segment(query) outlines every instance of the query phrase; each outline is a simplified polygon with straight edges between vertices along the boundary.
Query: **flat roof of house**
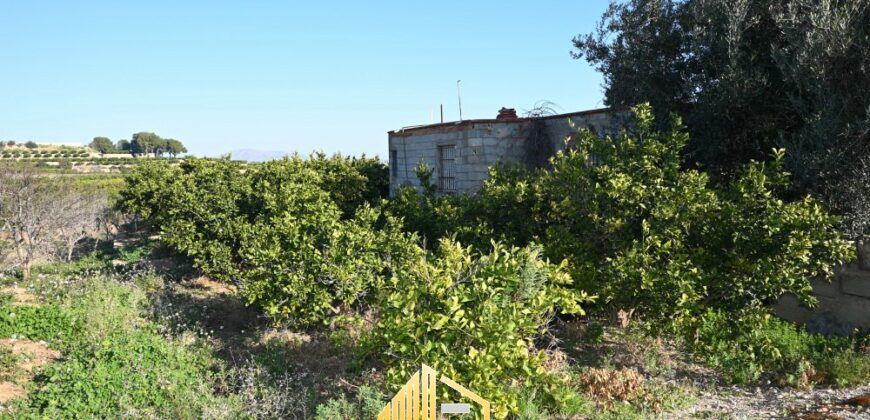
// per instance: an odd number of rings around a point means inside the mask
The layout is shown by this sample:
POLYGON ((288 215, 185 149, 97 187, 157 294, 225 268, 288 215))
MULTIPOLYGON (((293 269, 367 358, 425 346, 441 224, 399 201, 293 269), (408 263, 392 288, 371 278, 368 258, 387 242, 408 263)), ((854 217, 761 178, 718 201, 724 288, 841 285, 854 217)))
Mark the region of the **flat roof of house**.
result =
POLYGON ((630 109, 627 107, 609 107, 575 112, 537 117, 523 117, 512 120, 484 119, 474 119, 422 125, 409 126, 394 130, 389 131, 388 134, 393 135, 412 135, 419 131, 424 130, 428 132, 436 131, 453 131, 470 125, 479 124, 486 124, 497 123, 502 124, 523 123, 536 120, 542 120, 576 117, 624 111, 630 109))

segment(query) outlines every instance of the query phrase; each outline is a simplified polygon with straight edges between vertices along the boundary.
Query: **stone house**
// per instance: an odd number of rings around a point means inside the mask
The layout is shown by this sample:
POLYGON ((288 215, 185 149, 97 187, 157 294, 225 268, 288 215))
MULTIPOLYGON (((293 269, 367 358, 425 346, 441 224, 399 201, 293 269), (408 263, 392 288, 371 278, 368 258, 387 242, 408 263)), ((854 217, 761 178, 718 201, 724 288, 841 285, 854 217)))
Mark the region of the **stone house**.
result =
POLYGON ((476 192, 487 178, 489 168, 499 162, 526 164, 534 164, 533 160, 543 159, 564 148, 565 144, 576 131, 571 125, 577 128, 589 128, 600 135, 615 134, 629 121, 630 114, 629 110, 608 108, 536 117, 520 118, 513 109, 502 108, 495 119, 478 119, 408 127, 388 132, 390 180, 391 193, 401 186, 421 186, 414 170, 421 161, 433 169, 433 179, 440 194, 463 194, 476 192))

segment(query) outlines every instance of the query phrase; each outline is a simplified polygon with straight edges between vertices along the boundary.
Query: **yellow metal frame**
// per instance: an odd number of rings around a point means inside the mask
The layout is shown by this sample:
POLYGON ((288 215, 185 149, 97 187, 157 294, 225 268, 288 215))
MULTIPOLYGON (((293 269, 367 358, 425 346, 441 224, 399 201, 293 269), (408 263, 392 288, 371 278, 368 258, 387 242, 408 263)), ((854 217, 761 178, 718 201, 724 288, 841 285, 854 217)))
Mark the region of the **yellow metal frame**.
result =
MULTIPOLYGON (((411 378, 382 410, 376 420, 436 420, 438 415, 436 396, 437 384, 436 380, 437 374, 435 370, 424 364, 420 370, 413 374, 411 378)), ((489 402, 448 377, 441 375, 440 382, 480 405, 484 420, 489 420, 491 408, 489 402)))

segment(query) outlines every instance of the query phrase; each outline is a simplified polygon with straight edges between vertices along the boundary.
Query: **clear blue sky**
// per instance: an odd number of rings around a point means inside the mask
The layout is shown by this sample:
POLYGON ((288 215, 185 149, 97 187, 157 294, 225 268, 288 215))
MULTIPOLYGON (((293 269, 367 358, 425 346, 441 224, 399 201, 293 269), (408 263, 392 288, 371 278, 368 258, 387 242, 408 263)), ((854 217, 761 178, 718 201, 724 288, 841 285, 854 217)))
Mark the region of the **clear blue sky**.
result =
POLYGON ((457 120, 456 79, 461 79, 464 118, 492 118, 501 106, 529 109, 539 100, 550 100, 567 112, 602 106, 601 77, 584 62, 570 58, 572 36, 591 31, 606 6, 606 1, 502 1, 374 2, 206 1, 82 2, 29 0, 3 2, 0 19, 0 139, 87 143, 96 135, 129 139, 132 132, 147 131, 182 140, 195 155, 215 155, 239 148, 308 152, 313 150, 385 156, 387 130, 430 122, 430 116, 443 102, 446 120, 457 120))

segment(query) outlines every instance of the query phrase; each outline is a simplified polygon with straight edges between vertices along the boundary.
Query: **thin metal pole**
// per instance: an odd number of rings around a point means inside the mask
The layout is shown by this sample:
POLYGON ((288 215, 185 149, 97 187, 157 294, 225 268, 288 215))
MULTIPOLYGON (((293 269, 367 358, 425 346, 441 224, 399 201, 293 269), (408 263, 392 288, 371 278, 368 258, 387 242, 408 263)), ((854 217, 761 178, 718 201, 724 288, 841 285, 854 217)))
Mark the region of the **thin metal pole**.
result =
POLYGON ((457 91, 459 106, 459 120, 461 121, 463 120, 462 115, 462 108, 461 97, 460 84, 461 80, 457 80, 457 91))
POLYGON ((444 121, 443 104, 440 104, 440 114, 441 122, 443 125, 444 121))

